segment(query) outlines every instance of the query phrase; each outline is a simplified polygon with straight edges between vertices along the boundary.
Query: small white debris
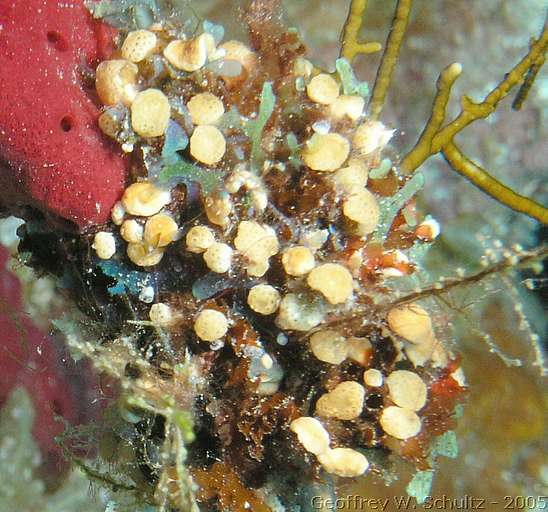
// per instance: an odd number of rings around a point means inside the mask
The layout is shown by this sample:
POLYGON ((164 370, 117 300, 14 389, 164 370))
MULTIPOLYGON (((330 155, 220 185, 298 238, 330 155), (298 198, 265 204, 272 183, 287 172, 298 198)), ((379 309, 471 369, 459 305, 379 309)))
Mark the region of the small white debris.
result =
POLYGON ((141 290, 139 294, 139 300, 142 302, 149 304, 153 302, 155 295, 155 291, 153 287, 151 286, 146 286, 141 289, 141 290))
POLYGON ((315 133, 322 134, 328 134, 331 128, 331 125, 329 121, 324 119, 324 120, 317 121, 312 125, 312 129, 315 133))
POLYGON ((415 234, 420 240, 427 241, 431 241, 438 237, 441 231, 440 223, 434 219, 429 219, 420 223, 415 229, 415 234))
POLYGON ((457 382, 460 387, 466 387, 467 385, 466 378, 463 370, 461 366, 455 370, 455 371, 451 373, 451 377, 457 382))
POLYGON ((121 201, 117 201, 113 207, 111 213, 111 219, 115 225, 119 226, 123 223, 126 212, 124 207, 121 201))
POLYGON ((278 333, 277 337, 276 338, 276 343, 281 346, 285 346, 288 344, 289 340, 287 336, 283 333, 278 333))

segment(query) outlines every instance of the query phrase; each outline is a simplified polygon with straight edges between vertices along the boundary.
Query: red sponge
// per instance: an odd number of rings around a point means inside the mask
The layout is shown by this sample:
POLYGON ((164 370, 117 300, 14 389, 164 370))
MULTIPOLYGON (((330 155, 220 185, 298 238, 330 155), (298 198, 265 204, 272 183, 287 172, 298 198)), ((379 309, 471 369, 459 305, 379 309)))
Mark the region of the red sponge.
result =
POLYGON ((21 205, 29 205, 39 208, 47 214, 71 221, 81 230, 106 221, 112 206, 122 193, 126 175, 125 159, 97 128, 98 107, 93 100, 93 91, 85 90, 82 72, 107 56, 113 33, 108 27, 92 19, 82 0, 0 0, 0 126, 0 205, 11 210, 21 205))

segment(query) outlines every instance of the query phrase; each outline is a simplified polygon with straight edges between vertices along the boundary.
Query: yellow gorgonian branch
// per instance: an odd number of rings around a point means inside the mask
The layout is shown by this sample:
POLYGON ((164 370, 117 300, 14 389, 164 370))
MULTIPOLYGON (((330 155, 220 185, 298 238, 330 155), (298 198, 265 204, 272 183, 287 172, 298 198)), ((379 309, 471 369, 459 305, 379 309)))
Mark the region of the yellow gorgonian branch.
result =
POLYGON ((505 98, 512 88, 523 80, 530 68, 535 64, 539 63, 543 60, 548 44, 548 25, 545 24, 541 38, 532 46, 530 52, 512 69, 492 92, 488 94, 482 102, 476 103, 466 96, 461 99, 462 110, 455 120, 450 123, 439 132, 433 140, 432 148, 434 152, 439 152, 444 144, 452 140, 454 136, 464 128, 474 121, 481 118, 485 118, 495 111, 500 101, 505 98))
POLYGON ((422 162, 431 155, 433 154, 432 146, 432 142, 434 138, 439 131, 446 117, 446 110, 453 84, 462 72, 462 66, 458 63, 454 63, 444 69, 440 75, 437 82, 437 92, 433 104, 430 117, 414 148, 401 162, 400 167, 405 173, 413 170, 418 167, 417 163, 422 162))
POLYGON ((367 0, 352 0, 348 16, 345 22, 342 33, 342 46, 340 56, 352 63, 356 56, 360 54, 368 54, 380 51, 382 48, 381 44, 377 42, 359 42, 359 33, 363 23, 363 18, 367 5, 367 0))
POLYGON ((396 11, 392 24, 390 32, 380 65, 378 69, 372 95, 369 104, 369 116, 373 119, 378 119, 382 110, 387 91, 390 84, 400 51, 401 46, 408 24, 413 1, 411 0, 398 0, 396 11))
POLYGON ((512 105, 513 110, 520 110, 527 98, 531 88, 540 70, 546 59, 546 55, 545 54, 540 57, 538 61, 532 65, 528 71, 524 81, 517 93, 512 105))
POLYGON ((431 116, 414 148, 403 158, 400 167, 403 172, 408 174, 414 172, 429 156, 442 152, 445 158, 454 170, 468 179, 479 188, 498 201, 515 210, 526 214, 544 223, 548 223, 548 209, 529 199, 518 194, 495 179, 484 169, 467 158, 454 144, 454 137, 467 126, 478 119, 487 117, 495 111, 500 101, 505 98, 513 87, 523 82, 513 107, 519 108, 524 101, 538 71, 544 62, 548 45, 548 18, 546 19, 540 38, 533 41, 527 54, 485 98, 482 102, 476 103, 466 96, 461 98, 461 112, 454 120, 442 127, 446 117, 446 111, 452 87, 462 70, 459 64, 448 66, 441 74, 437 83, 437 92, 433 103, 431 116))
POLYGON ((480 189, 498 201, 504 204, 514 210, 525 214, 545 224, 548 224, 548 209, 528 198, 520 195, 494 178, 484 169, 469 159, 456 147, 454 143, 449 143, 442 149, 442 154, 453 170, 462 175, 480 189))
MULTIPOLYGON (((402 170, 407 173, 414 172, 428 157, 441 151, 444 145, 452 141, 456 134, 477 119, 485 118, 495 111, 500 101, 505 98, 512 88, 523 81, 530 69, 535 65, 539 65, 543 62, 548 44, 548 17, 540 38, 532 44, 529 52, 480 103, 476 103, 466 96, 461 98, 461 112, 455 119, 442 128, 438 130, 431 140, 420 140, 417 144, 403 160, 401 166, 402 170)), ((432 116, 445 118, 447 102, 438 104, 434 102, 432 116)), ((453 82, 441 85, 449 93, 453 82)))

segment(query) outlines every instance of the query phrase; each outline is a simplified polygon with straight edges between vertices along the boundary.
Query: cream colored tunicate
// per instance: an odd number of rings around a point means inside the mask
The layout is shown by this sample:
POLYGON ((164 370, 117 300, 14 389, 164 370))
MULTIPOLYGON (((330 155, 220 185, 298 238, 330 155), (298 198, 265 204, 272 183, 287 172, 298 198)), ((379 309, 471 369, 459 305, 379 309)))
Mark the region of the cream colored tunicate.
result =
POLYGON ((163 53, 168 62, 176 68, 188 72, 193 72, 198 70, 204 66, 207 60, 208 52, 211 52, 211 46, 215 42, 210 34, 205 33, 195 38, 187 41, 181 40, 175 40, 170 42, 165 48, 163 53))
POLYGON ((427 394, 427 387, 423 380, 415 373, 407 370, 396 370, 389 374, 385 381, 388 386, 390 399, 398 406, 415 411, 419 411, 426 404, 427 394))
POLYGON ((304 58, 300 57, 294 61, 293 68, 293 74, 296 76, 301 76, 307 78, 311 75, 314 69, 314 65, 308 60, 304 58))
POLYGON ((314 333, 310 338, 310 347, 313 354, 321 361, 333 364, 340 364, 347 358, 348 348, 347 340, 337 331, 329 329, 325 329, 314 333))
POLYGON ((336 100, 339 95, 339 85, 336 80, 326 73, 321 73, 311 79, 307 87, 307 93, 309 98, 313 101, 320 104, 327 105, 331 104, 336 100))
POLYGON ((171 113, 171 108, 167 96, 161 91, 157 89, 148 89, 138 93, 131 105, 131 121, 133 129, 137 134, 143 137, 158 137, 164 135, 167 129, 171 113))
POLYGON ((134 30, 136 31, 129 32, 121 48, 121 53, 124 58, 135 63, 142 61, 147 57, 152 54, 157 45, 158 41, 157 37, 155 33, 147 30, 134 30))
POLYGON ((111 138, 115 139, 122 128, 123 116, 123 112, 115 107, 111 107, 106 110, 99 116, 98 120, 98 124, 100 129, 103 133, 111 138))
POLYGON ((281 302, 281 297, 279 292, 273 286, 264 284, 259 284, 250 289, 247 300, 248 305, 256 312, 263 315, 270 315, 276 312, 281 302))
POLYGON ((285 330, 308 331, 321 323, 326 315, 322 304, 309 295, 289 293, 281 301, 276 322, 277 326, 281 329, 285 330))
POLYGON ((217 273, 225 273, 231 268, 233 251, 231 247, 224 243, 214 243, 208 247, 203 256, 205 263, 210 270, 217 273))
POLYGON ((380 418, 380 423, 384 431, 388 434, 398 439, 405 440, 415 436, 421 431, 421 421, 419 417, 414 411, 396 406, 390 406, 383 409, 380 418))
POLYGON ((223 157, 226 151, 226 142, 224 136, 220 130, 214 126, 208 125, 201 125, 196 127, 190 139, 190 153, 196 160, 207 165, 213 165, 219 162, 223 157))
POLYGON ((314 268, 307 277, 307 282, 311 289, 318 291, 332 304, 336 304, 343 303, 351 297, 353 289, 353 281, 351 273, 344 266, 334 263, 325 263, 314 268))
POLYGON ((279 249, 279 243, 275 233, 270 227, 260 224, 254 221, 243 221, 239 224, 237 235, 233 242, 235 246, 244 256, 248 261, 246 268, 248 274, 255 277, 262 277, 268 269, 269 265, 268 261, 270 257, 278 253, 279 249))
POLYGON ((228 321, 225 315, 217 310, 209 309, 204 309, 197 316, 194 323, 194 330, 196 334, 201 340, 210 342, 215 341, 223 337, 228 332, 228 321))
POLYGON ((169 214, 159 213, 149 218, 145 224, 144 233, 144 239, 147 244, 153 247, 165 247, 177 239, 179 231, 179 227, 175 221, 169 214))
POLYGON ((359 452, 353 449, 340 447, 340 448, 331 449, 318 455, 318 460, 325 470, 329 473, 342 477, 351 478, 360 476, 366 472, 369 466, 369 462, 365 456, 359 452))
POLYGON ((224 107, 221 99, 209 92, 203 92, 191 98, 187 105, 192 121, 195 125, 212 125, 218 122, 224 113, 224 107))
POLYGON ((330 112, 333 117, 340 119, 346 117, 354 121, 358 120, 362 116, 365 105, 365 101, 361 96, 353 95, 341 95, 332 102, 330 106, 330 112))
POLYGON ((328 432, 318 420, 312 417, 301 417, 292 421, 290 425, 290 430, 296 434, 300 443, 306 451, 318 455, 325 452, 329 449, 330 439, 328 432))
POLYGON ((136 96, 138 91, 138 68, 134 63, 121 59, 119 60, 110 60, 101 62, 97 67, 96 72, 96 90, 100 100, 105 105, 111 106, 120 103, 130 107, 136 96))
POLYGON ((111 219, 114 224, 118 226, 122 225, 126 212, 126 211, 121 201, 117 201, 114 205, 111 212, 111 219))
POLYGON ((326 229, 317 230, 303 231, 301 233, 300 243, 307 247, 313 251, 316 251, 322 248, 327 241, 329 237, 329 231, 326 229))
POLYGON ((307 274, 314 268, 315 262, 314 253, 307 247, 297 246, 287 249, 282 256, 282 263, 287 274, 293 276, 302 276, 307 274))
POLYGON ((239 41, 233 40, 224 43, 219 46, 219 51, 223 53, 223 67, 221 68, 220 75, 229 89, 231 89, 241 84, 243 79, 256 68, 258 60, 257 55, 248 47, 239 41), (235 62, 238 73, 234 73, 234 66, 235 62), (224 71, 231 68, 231 72, 224 71))
POLYGON ((152 323, 156 326, 162 328, 167 328, 173 326, 176 321, 178 316, 171 306, 167 304, 163 303, 156 303, 151 306, 149 313, 149 317, 152 323))
POLYGON ((394 333, 415 344, 420 344, 433 338, 434 334, 430 316, 422 307, 416 304, 407 304, 402 306, 399 306, 390 310, 387 317, 389 327, 394 333))
POLYGON ((365 366, 369 363, 372 352, 372 347, 371 343, 368 339, 364 338, 356 337, 352 337, 348 339, 348 355, 347 357, 353 360, 363 366, 365 366))
POLYGON ((143 225, 134 219, 126 219, 122 224, 120 228, 120 234, 125 241, 131 243, 142 243, 143 239, 144 230, 143 225))
POLYGON ((388 142, 391 138, 395 130, 388 130, 381 122, 375 121, 367 121, 356 129, 352 142, 353 148, 363 156, 368 155, 377 150, 381 150, 388 142))
POLYGON ((349 161, 347 166, 336 171, 333 175, 333 179, 340 190, 347 193, 352 193, 364 189, 368 179, 368 171, 366 166, 363 161, 351 158, 349 161))
POLYGON ((122 198, 122 203, 126 211, 132 215, 148 217, 157 213, 165 206, 171 202, 171 195, 169 191, 160 188, 149 182, 140 182, 130 185, 125 191, 122 198))
POLYGON ((154 249, 149 247, 142 243, 129 243, 127 249, 127 254, 130 260, 135 264, 139 266, 146 267, 155 265, 159 263, 163 257, 164 251, 162 248, 158 248, 154 249))
POLYGON ((190 229, 186 236, 186 246, 188 251, 194 253, 202 253, 204 252, 215 243, 215 236, 213 230, 206 226, 200 225, 190 229))
POLYGON ((381 387, 383 384, 384 378, 383 380, 383 375, 381 371, 377 369, 369 369, 365 371, 363 376, 364 382, 367 386, 376 387, 381 387))
POLYGON ((307 143, 302 153, 302 157, 305 164, 313 170, 331 172, 336 170, 342 166, 347 159, 350 152, 350 144, 342 135, 335 133, 320 134, 316 132, 307 143))
POLYGON ((378 225, 380 218, 380 209, 377 201, 374 195, 366 189, 361 189, 353 191, 343 203, 343 212, 346 217, 359 225, 360 235, 364 236, 373 232, 378 225))
POLYGON ((352 420, 359 416, 362 412, 365 394, 364 387, 359 383, 352 381, 344 381, 339 384, 331 391, 321 396, 317 402, 316 407, 316 412, 320 417, 336 418, 342 420, 352 420))
POLYGON ((420 344, 415 344, 410 342, 405 344, 405 352, 409 360, 416 366, 421 366, 430 361, 433 367, 443 367, 447 366, 448 360, 448 354, 441 342, 433 336, 430 338, 425 338, 420 344))
POLYGON ((116 250, 116 244, 115 239, 113 234, 108 232, 97 232, 94 237, 94 241, 92 246, 95 250, 97 255, 100 259, 109 259, 115 254, 116 250))
POLYGON ((204 204, 205 211, 209 221, 213 224, 223 227, 228 226, 230 219, 230 215, 233 209, 233 204, 230 195, 224 191, 217 191, 205 197, 204 204))

